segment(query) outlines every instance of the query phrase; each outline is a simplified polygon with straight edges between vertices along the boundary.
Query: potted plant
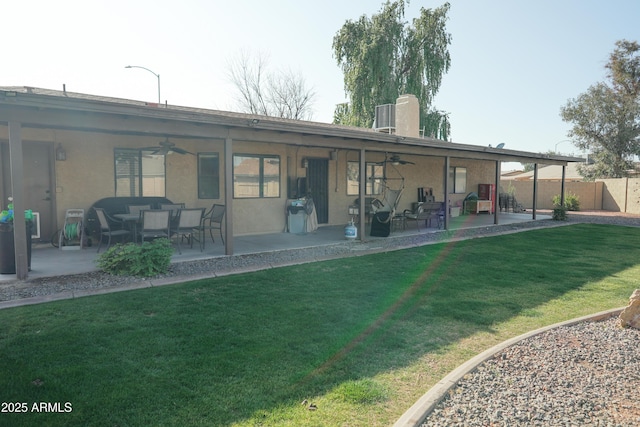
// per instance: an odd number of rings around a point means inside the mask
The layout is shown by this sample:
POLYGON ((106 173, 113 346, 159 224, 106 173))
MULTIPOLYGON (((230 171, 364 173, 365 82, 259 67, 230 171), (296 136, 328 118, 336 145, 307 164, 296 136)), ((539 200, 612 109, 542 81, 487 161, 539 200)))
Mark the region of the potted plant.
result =
MULTIPOLYGON (((6 210, 0 211, 0 274, 16 274, 15 257, 14 224, 13 197, 8 197, 9 202, 6 210)), ((31 264, 31 242, 33 214, 31 210, 25 210, 26 229, 27 239, 27 245, 28 265, 30 270, 31 264)))

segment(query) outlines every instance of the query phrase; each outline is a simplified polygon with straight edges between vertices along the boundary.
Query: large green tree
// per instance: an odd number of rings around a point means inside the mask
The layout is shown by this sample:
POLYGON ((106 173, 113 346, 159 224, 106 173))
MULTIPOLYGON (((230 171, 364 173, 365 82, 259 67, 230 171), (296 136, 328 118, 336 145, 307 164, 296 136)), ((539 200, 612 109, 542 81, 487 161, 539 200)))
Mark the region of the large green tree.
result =
POLYGON ((586 179, 605 178, 615 178, 628 176, 628 171, 633 169, 633 156, 640 154, 640 45, 636 42, 622 40, 617 42, 606 66, 608 80, 591 86, 586 92, 571 100, 561 109, 561 115, 564 121, 572 123, 573 126, 569 133, 577 147, 590 153, 590 163, 579 168, 580 172, 586 179))
POLYGON ((334 55, 344 74, 344 87, 350 103, 339 105, 334 116, 335 123, 365 127, 370 127, 373 122, 376 105, 394 103, 400 94, 412 94, 418 97, 421 107, 421 122, 426 134, 447 140, 451 130, 447 114, 434 108, 432 102, 440 87, 443 75, 449 70, 451 60, 448 49, 451 42, 451 36, 446 30, 447 14, 450 8, 449 2, 435 9, 420 8, 420 15, 409 24, 405 19, 405 7, 409 1, 400 0, 392 2, 387 1, 379 12, 370 18, 364 15, 356 21, 348 20, 333 38, 334 55))

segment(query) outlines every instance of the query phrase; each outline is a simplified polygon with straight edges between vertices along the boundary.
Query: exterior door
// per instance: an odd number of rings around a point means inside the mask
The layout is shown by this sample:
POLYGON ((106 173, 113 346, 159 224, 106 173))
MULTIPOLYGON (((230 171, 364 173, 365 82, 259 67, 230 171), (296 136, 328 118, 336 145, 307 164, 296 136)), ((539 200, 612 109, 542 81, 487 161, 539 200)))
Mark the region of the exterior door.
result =
POLYGON ((317 216, 318 224, 324 224, 328 223, 328 214, 329 202, 328 198, 329 194, 328 187, 328 171, 329 161, 326 159, 308 159, 307 178, 307 191, 310 193, 315 205, 317 216))
MULTIPOLYGON (((24 208, 37 212, 39 217, 40 235, 39 239, 47 242, 55 231, 55 221, 53 210, 55 193, 54 192, 52 174, 52 163, 53 155, 51 143, 23 142, 24 180, 24 208)), ((1 190, 2 196, 2 209, 6 208, 7 198, 13 193, 10 179, 11 175, 9 160, 9 146, 6 142, 0 145, 0 154, 2 169, 2 174, 0 178, 2 182, 1 190)))

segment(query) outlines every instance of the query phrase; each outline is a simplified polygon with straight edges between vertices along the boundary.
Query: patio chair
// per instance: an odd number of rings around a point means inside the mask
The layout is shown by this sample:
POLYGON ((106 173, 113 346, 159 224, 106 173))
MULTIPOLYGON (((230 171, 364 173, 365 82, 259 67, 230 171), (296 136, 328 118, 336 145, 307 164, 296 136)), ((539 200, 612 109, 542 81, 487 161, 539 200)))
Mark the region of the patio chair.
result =
POLYGON ((141 210, 142 220, 141 229, 139 233, 142 243, 148 238, 165 238, 169 239, 171 235, 170 232, 170 211, 166 210, 141 210))
POLYGON ((127 212, 130 214, 136 214, 140 215, 142 211, 146 210, 150 210, 152 209, 151 205, 127 205, 127 212))
POLYGON ((406 210, 404 211, 405 221, 415 221, 417 225, 418 230, 420 230, 420 222, 424 221, 426 227, 432 226, 432 220, 436 218, 438 227, 440 229, 441 216, 443 216, 442 209, 442 203, 438 202, 427 202, 419 205, 416 211, 406 210))
POLYGON ((202 248, 204 248, 204 243, 205 239, 204 234, 205 230, 209 230, 209 232, 212 242, 216 243, 213 236, 213 230, 219 230, 221 239, 224 245, 224 238, 222 232, 222 223, 226 210, 224 205, 214 204, 211 209, 204 216, 202 222, 202 230, 203 234, 202 243, 202 248))
POLYGON ((94 208, 97 217, 99 222, 100 228, 100 239, 98 248, 97 252, 99 253, 102 245, 102 243, 105 237, 108 237, 107 250, 110 246, 112 237, 122 237, 124 241, 124 236, 128 236, 131 235, 130 230, 124 229, 124 223, 108 216, 108 214, 101 208, 94 208), (111 228, 111 223, 119 223, 121 224, 120 228, 114 229, 111 228))
POLYGON ((179 210, 185 208, 185 204, 183 203, 175 203, 171 204, 160 204, 160 209, 163 210, 170 210, 172 219, 176 219, 178 216, 179 210))
POLYGON ((169 204, 159 204, 161 210, 166 210, 170 211, 170 225, 172 230, 178 226, 179 216, 179 210, 185 208, 185 203, 173 203, 169 204))
POLYGON ((191 248, 193 248, 193 241, 197 232, 197 235, 201 251, 203 250, 204 238, 204 234, 202 228, 202 221, 204 213, 204 208, 195 208, 191 209, 180 209, 178 212, 177 229, 172 230, 172 234, 177 236, 177 243, 179 252, 181 255, 181 248, 180 243, 183 238, 187 236, 191 248))

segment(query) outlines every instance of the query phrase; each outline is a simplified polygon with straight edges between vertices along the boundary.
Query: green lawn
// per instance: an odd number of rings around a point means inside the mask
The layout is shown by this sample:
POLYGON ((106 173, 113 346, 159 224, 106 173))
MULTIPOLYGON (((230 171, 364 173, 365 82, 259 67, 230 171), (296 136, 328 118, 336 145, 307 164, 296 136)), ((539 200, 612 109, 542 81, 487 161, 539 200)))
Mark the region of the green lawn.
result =
MULTIPOLYGON (((175 285, 9 309, 0 311, 0 401, 27 404, 28 413, 0 414, 0 425, 95 426, 389 426, 441 377, 469 358, 503 340, 541 326, 627 304, 640 274, 640 228, 580 224, 501 236, 433 245, 387 253, 316 263, 175 285), (58 403, 63 412, 68 401, 72 412, 32 413, 33 403, 58 403), (319 408, 312 412, 300 403, 305 399, 319 408)), ((3 403, 3 411, 16 407, 3 403)))

